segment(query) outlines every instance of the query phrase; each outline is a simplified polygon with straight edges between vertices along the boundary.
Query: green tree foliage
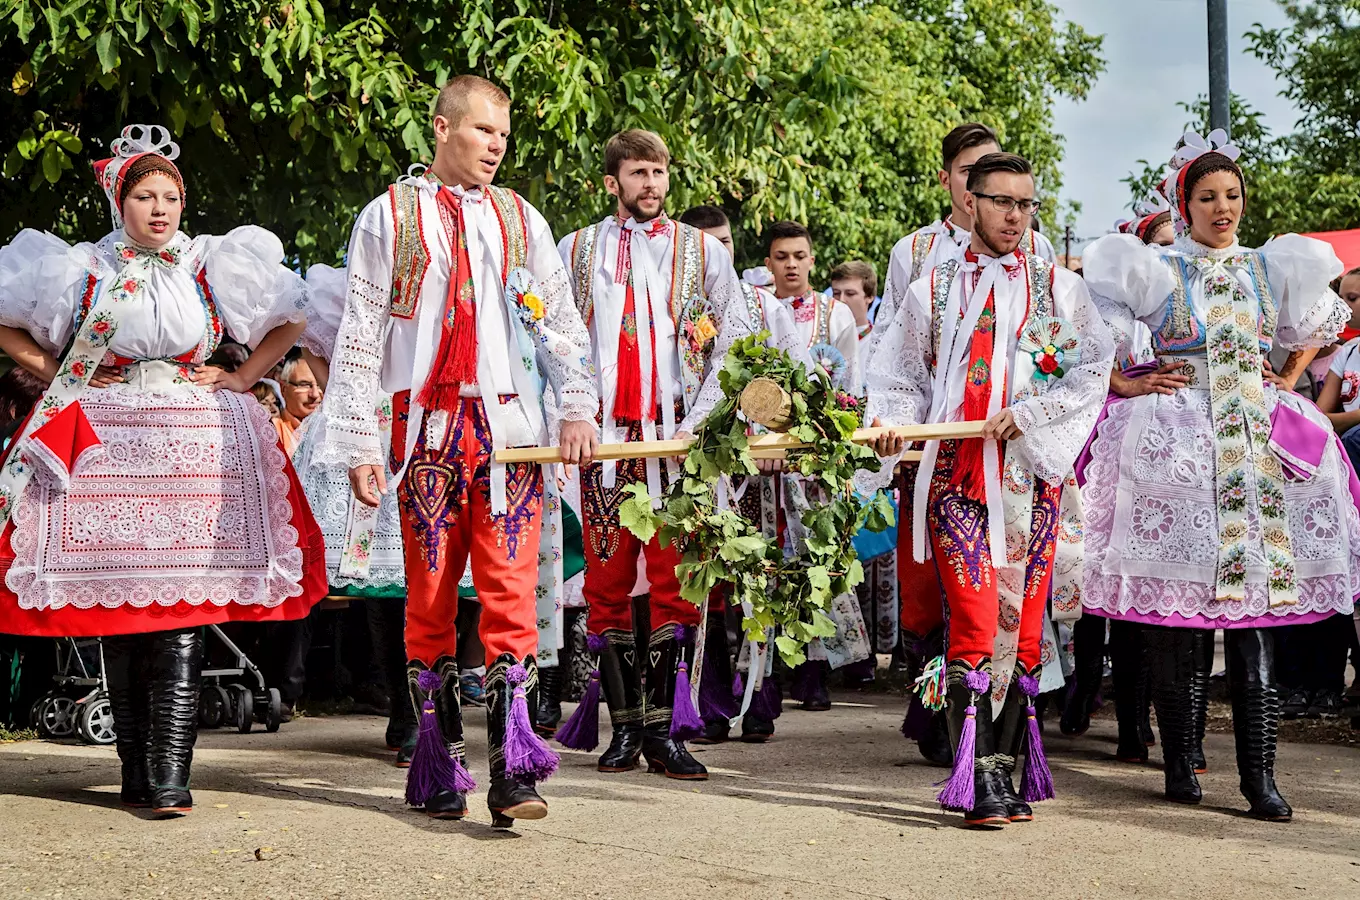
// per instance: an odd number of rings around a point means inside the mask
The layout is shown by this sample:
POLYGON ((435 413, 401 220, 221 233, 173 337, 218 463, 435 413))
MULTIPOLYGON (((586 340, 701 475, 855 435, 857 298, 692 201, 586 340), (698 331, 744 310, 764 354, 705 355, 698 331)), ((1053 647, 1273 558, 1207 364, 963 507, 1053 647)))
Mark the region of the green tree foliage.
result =
MULTIPOLYGON (((1232 141, 1244 150, 1240 160, 1248 186, 1248 202, 1241 229, 1242 242, 1255 247, 1280 233, 1336 230, 1360 227, 1360 100, 1354 86, 1360 83, 1360 0, 1325 0, 1316 3, 1282 2, 1291 24, 1275 29, 1256 27, 1246 34, 1253 53, 1274 70, 1286 96, 1300 109, 1302 116, 1291 134, 1276 137, 1263 123, 1261 114, 1235 94, 1230 108, 1232 141)), ((1125 179, 1137 199, 1158 179, 1162 166, 1140 161, 1143 169, 1125 179)), ((1204 97, 1184 107, 1189 115, 1186 126, 1208 134, 1208 102, 1204 97)))
POLYGON ((191 206, 187 228, 216 232, 247 221, 275 229, 302 261, 338 261, 355 213, 410 164, 431 158, 428 113, 437 85, 455 73, 476 72, 506 85, 514 102, 514 137, 501 179, 542 208, 559 234, 605 215, 609 208, 600 178, 602 143, 617 129, 640 125, 662 133, 675 155, 671 209, 714 200, 732 212, 750 258, 760 256, 753 237, 774 218, 803 217, 817 229, 823 261, 861 254, 882 264, 895 238, 938 215, 946 200, 932 182, 940 136, 957 121, 976 116, 1000 128, 1009 146, 1034 157, 1050 190, 1061 148, 1048 114, 1054 95, 1083 96, 1100 68, 1099 40, 1060 22, 1046 0, 371 0, 360 5, 324 0, 7 0, 0 23, 0 147, 6 179, 0 186, 0 241, 27 225, 86 239, 106 228, 105 209, 88 176, 88 165, 127 122, 164 123, 182 144, 191 206))

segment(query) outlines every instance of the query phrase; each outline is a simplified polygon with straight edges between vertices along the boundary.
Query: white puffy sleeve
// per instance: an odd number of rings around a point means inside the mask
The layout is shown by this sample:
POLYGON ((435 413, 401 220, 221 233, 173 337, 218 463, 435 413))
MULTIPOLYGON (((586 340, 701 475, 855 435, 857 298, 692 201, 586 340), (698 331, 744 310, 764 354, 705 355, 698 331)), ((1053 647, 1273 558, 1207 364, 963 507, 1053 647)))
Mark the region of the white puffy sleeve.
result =
POLYGON ((1160 315, 1164 309, 1166 300, 1175 288, 1174 278, 1158 249, 1147 246, 1132 235, 1112 234, 1098 239, 1086 248, 1082 257, 1085 282, 1090 294, 1097 299, 1102 311, 1112 316, 1120 306, 1128 319, 1142 319, 1160 315))
POLYGON ((227 331, 235 340, 253 348, 273 329, 286 323, 304 321, 307 307, 307 289, 303 278, 283 265, 284 253, 282 243, 272 232, 257 226, 241 226, 220 237, 206 237, 202 264, 220 316, 227 331))
POLYGON ((72 337, 77 310, 91 275, 97 280, 111 273, 95 255, 93 244, 80 244, 73 247, 49 233, 26 229, 18 234, 10 244, 0 249, 0 324, 28 332, 40 346, 55 357, 72 337))
POLYGON ((343 314, 347 282, 346 270, 316 263, 307 270, 305 278, 308 289, 307 321, 300 342, 304 347, 317 356, 327 360, 331 358, 343 314))
MULTIPOLYGON (((868 358, 865 376, 868 395, 866 422, 877 418, 884 427, 919 425, 927 420, 931 403, 932 325, 929 278, 922 278, 910 286, 887 326, 880 342, 868 358)), ((900 455, 882 458, 882 467, 878 473, 859 472, 856 477, 856 487, 867 495, 889 486, 900 455)))
POLYGON ((1279 306, 1276 340, 1284 349, 1293 350, 1324 347, 1334 342, 1351 317, 1350 309, 1330 288, 1329 283, 1343 272, 1344 267, 1329 243, 1295 234, 1286 234, 1272 240, 1261 248, 1271 289, 1279 306))
POLYGON ((320 436, 319 462, 341 464, 349 468, 383 463, 383 453, 377 413, 385 341, 391 305, 393 241, 394 237, 386 195, 371 202, 360 214, 353 229, 348 250, 343 309, 330 363, 331 375, 325 399, 325 433, 320 436))
POLYGON ((742 292, 741 283, 726 248, 712 235, 704 234, 705 252, 705 291, 713 314, 718 324, 718 334, 709 347, 707 373, 697 398, 677 430, 693 434, 712 409, 724 396, 717 379, 731 346, 740 339, 760 332, 760 322, 754 318, 742 292))
POLYGON ((529 267, 544 293, 545 314, 541 324, 543 337, 539 360, 556 393, 556 421, 581 421, 594 422, 600 405, 597 391, 590 336, 576 305, 569 272, 547 222, 537 210, 525 202, 524 207, 529 233, 529 267))
POLYGON ((1062 377, 1049 381, 1043 392, 1012 404, 1010 408, 1017 426, 1024 434, 1015 442, 1037 476, 1051 483, 1060 482, 1069 475, 1077 456, 1086 444, 1107 395, 1109 378, 1114 358, 1114 341, 1082 279, 1065 269, 1055 268, 1053 290, 1056 315, 1072 324, 1080 339, 1079 362, 1066 368, 1062 377))

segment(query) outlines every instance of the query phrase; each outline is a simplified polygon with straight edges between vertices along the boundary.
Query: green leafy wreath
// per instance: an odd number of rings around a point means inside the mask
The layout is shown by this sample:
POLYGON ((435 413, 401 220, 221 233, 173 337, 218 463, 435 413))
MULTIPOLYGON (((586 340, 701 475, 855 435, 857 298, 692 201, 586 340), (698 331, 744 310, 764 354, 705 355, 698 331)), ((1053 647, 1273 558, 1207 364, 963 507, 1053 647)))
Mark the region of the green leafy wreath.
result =
POLYGON ((697 605, 706 603, 714 587, 723 583, 733 586, 734 602, 750 603, 751 614, 742 621, 746 637, 763 642, 766 629, 774 628, 776 649, 788 665, 804 662, 806 646, 815 638, 835 635, 835 626, 827 611, 836 597, 852 591, 863 579, 863 569, 853 547, 853 537, 862 526, 878 532, 894 524, 891 504, 883 493, 864 503, 852 489, 856 470, 877 471, 881 463, 871 449, 851 440, 862 419, 863 400, 835 389, 823 368, 809 372, 784 351, 766 346, 767 331, 734 343, 718 376, 724 395, 702 423, 684 461, 681 476, 669 485, 656 510, 645 484, 631 484, 620 511, 620 523, 645 543, 659 533, 662 543, 677 547, 683 559, 677 569, 681 597, 697 605), (806 534, 804 553, 786 558, 782 545, 734 510, 718 508, 716 487, 720 476, 756 476, 760 474, 748 448, 747 421, 738 413, 742 394, 758 378, 777 383, 787 395, 787 424, 780 429, 808 446, 787 450, 783 470, 797 472, 819 487, 828 501, 803 511, 800 518, 806 534))

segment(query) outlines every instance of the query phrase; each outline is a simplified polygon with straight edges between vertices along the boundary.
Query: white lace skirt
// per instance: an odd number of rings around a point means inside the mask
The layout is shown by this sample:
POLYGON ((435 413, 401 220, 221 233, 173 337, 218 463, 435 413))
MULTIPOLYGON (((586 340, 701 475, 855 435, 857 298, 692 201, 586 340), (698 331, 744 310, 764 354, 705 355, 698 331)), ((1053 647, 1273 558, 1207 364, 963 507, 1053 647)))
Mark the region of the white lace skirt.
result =
MULTIPOLYGON (((1248 489, 1249 550, 1245 599, 1218 600, 1216 583, 1219 533, 1214 477, 1216 455, 1208 391, 1183 389, 1172 395, 1146 395, 1113 404, 1094 441, 1083 490, 1087 530, 1083 605, 1090 613, 1154 624, 1210 628, 1255 627, 1312 621, 1338 613, 1350 614, 1360 587, 1360 514, 1352 497, 1349 465, 1336 440, 1330 441, 1317 474, 1307 481, 1286 481, 1285 498, 1300 595, 1296 605, 1270 607, 1266 587, 1266 567, 1261 548, 1254 482, 1248 489)), ((1329 421, 1310 403, 1294 395, 1266 391, 1268 408, 1285 402, 1331 432, 1329 421)))

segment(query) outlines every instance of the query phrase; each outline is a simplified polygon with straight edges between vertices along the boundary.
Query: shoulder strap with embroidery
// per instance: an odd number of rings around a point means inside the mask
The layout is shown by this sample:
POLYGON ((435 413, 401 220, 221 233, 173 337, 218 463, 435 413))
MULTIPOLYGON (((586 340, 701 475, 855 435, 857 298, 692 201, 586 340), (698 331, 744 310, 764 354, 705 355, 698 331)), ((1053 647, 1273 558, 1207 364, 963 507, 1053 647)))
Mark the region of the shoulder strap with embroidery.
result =
POLYGON ((678 328, 686 306, 693 297, 703 294, 705 265, 704 232, 687 224, 675 221, 676 232, 673 259, 670 305, 673 321, 678 328))
POLYGON ((503 266, 501 276, 503 286, 511 271, 527 266, 528 242, 527 221, 518 195, 512 190, 491 184, 487 189, 488 196, 500 220, 503 244, 503 266))
POLYGON ((813 343, 831 343, 832 338, 830 325, 831 315, 835 305, 836 299, 820 294, 815 294, 816 300, 816 318, 813 343))
POLYGON ((597 240, 600 228, 598 223, 578 230, 573 238, 572 257, 572 275, 575 285, 575 296, 578 310, 584 323, 589 325, 593 312, 593 291, 596 260, 597 240))
POLYGON ((391 316, 406 319, 413 317, 425 275, 431 262, 431 255, 423 231, 419 200, 420 190, 416 185, 399 182, 389 187, 389 200, 393 217, 395 238, 392 274, 392 293, 391 316))
POLYGON ((1054 266, 1043 258, 1032 254, 1026 254, 1028 264, 1030 296, 1034 316, 1052 317, 1054 313, 1055 305, 1053 296, 1054 266))
MULTIPOLYGON (((919 231, 912 239, 912 257, 911 270, 908 284, 920 278, 923 273, 924 265, 930 254, 938 237, 938 233, 932 232, 928 235, 922 235, 919 231)), ((905 285, 902 296, 905 296, 905 285)))
POLYGON ((938 357, 942 335, 944 316, 953 282, 959 270, 959 261, 950 259, 943 262, 931 270, 931 321, 932 358, 938 357))
POLYGON ((767 324, 765 320, 764 308, 761 302, 755 286, 741 280, 740 289, 747 304, 751 323, 758 323, 761 329, 765 328, 767 324))
POLYGON ((1273 342, 1278 322, 1279 305, 1269 281, 1264 255, 1257 251, 1252 251, 1247 254, 1251 275, 1260 304, 1260 333, 1266 341, 1273 342))

